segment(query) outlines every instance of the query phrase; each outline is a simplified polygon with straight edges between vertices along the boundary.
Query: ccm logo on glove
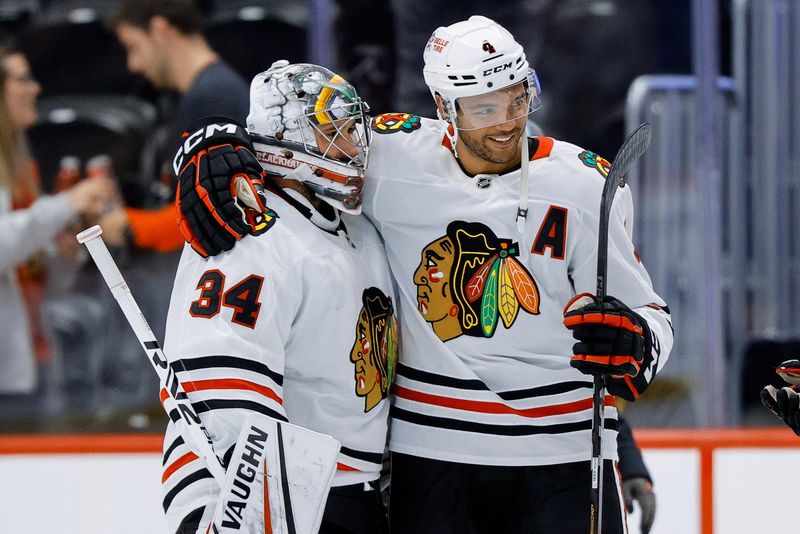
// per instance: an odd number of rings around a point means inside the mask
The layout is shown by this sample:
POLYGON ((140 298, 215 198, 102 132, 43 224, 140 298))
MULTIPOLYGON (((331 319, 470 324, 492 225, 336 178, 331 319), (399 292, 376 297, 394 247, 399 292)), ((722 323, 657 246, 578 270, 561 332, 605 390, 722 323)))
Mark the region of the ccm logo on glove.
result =
POLYGON ((212 123, 194 132, 187 136, 184 142, 179 148, 173 160, 173 170, 176 176, 180 174, 186 155, 192 153, 197 146, 205 140, 210 138, 219 133, 224 133, 228 135, 235 135, 238 126, 232 123, 224 124, 214 124, 212 123))

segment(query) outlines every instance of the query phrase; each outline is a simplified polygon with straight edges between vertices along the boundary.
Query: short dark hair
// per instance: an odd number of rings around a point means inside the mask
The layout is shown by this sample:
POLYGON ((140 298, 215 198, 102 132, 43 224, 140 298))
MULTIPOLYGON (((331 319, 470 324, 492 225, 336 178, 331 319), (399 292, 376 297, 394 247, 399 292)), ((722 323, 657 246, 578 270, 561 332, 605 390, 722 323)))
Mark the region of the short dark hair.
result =
POLYGON ((150 20, 155 16, 162 16, 173 26, 183 33, 188 35, 201 33, 202 27, 204 2, 196 0, 119 0, 112 14, 105 24, 113 31, 117 29, 121 24, 128 24, 145 30, 149 29, 150 20))

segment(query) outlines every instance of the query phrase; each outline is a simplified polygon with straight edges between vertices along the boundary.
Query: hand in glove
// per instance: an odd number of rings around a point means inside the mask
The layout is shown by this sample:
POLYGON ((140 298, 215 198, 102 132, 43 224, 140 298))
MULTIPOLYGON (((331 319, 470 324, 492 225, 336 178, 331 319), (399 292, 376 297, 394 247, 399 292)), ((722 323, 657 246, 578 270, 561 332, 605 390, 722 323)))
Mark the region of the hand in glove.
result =
POLYGON ((173 162, 173 171, 178 181, 176 200, 178 211, 178 223, 185 240, 203 257, 212 256, 232 248, 237 240, 248 234, 257 233, 263 222, 262 214, 269 213, 264 203, 263 178, 264 172, 255 157, 249 134, 242 126, 229 119, 204 118, 204 124, 183 134, 183 141, 173 162))
POLYGON ((585 293, 576 296, 566 306, 564 312, 564 323, 578 342, 574 344, 570 365, 585 374, 596 375, 605 375, 607 388, 610 393, 631 401, 639 397, 648 386, 654 375, 654 370, 649 369, 653 360, 651 334, 647 322, 618 299, 607 296, 602 304, 592 295, 585 293))
POLYGON ((782 363, 775 372, 791 385, 778 389, 769 384, 761 390, 761 400, 764 405, 784 421, 786 425, 794 431, 796 435, 800 436, 800 396, 797 391, 800 386, 800 360, 794 359, 782 363))
POLYGON ((637 500, 641 513, 640 530, 641 534, 648 534, 652 526, 654 520, 656 508, 656 500, 651 481, 646 478, 642 477, 634 477, 622 482, 623 495, 626 508, 629 514, 633 512, 633 502, 637 500))

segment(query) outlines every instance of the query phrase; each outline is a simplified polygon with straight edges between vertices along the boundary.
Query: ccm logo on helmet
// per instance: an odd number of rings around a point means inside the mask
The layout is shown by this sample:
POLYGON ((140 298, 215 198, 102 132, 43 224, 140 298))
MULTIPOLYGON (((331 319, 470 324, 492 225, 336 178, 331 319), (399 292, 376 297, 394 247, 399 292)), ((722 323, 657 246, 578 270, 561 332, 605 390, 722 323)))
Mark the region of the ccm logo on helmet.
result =
POLYGON ((483 77, 489 76, 495 73, 499 73, 512 67, 513 62, 509 62, 509 63, 497 66, 491 69, 483 70, 483 77))
POLYGON ((230 135, 236 134, 237 124, 227 123, 229 124, 210 124, 194 132, 188 136, 178 150, 173 160, 173 169, 176 175, 178 175, 183 164, 184 160, 186 154, 190 154, 203 140, 213 137, 215 134, 223 132, 230 135))

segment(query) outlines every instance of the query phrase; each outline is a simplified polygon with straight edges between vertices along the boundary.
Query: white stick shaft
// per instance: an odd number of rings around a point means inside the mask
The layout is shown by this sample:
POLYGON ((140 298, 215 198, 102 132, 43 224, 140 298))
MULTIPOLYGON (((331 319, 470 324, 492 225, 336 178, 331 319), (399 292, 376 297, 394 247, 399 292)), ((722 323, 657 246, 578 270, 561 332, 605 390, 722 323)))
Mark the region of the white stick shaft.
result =
POLYGON ((161 386, 168 394, 161 395, 164 408, 168 414, 177 413, 184 424, 179 421, 175 423, 185 441, 206 463, 208 469, 221 486, 225 479, 225 471, 214 451, 213 443, 166 358, 116 264, 110 254, 101 236, 102 231, 98 225, 77 234, 77 240, 85 245, 148 357, 151 364, 159 376, 161 386))

